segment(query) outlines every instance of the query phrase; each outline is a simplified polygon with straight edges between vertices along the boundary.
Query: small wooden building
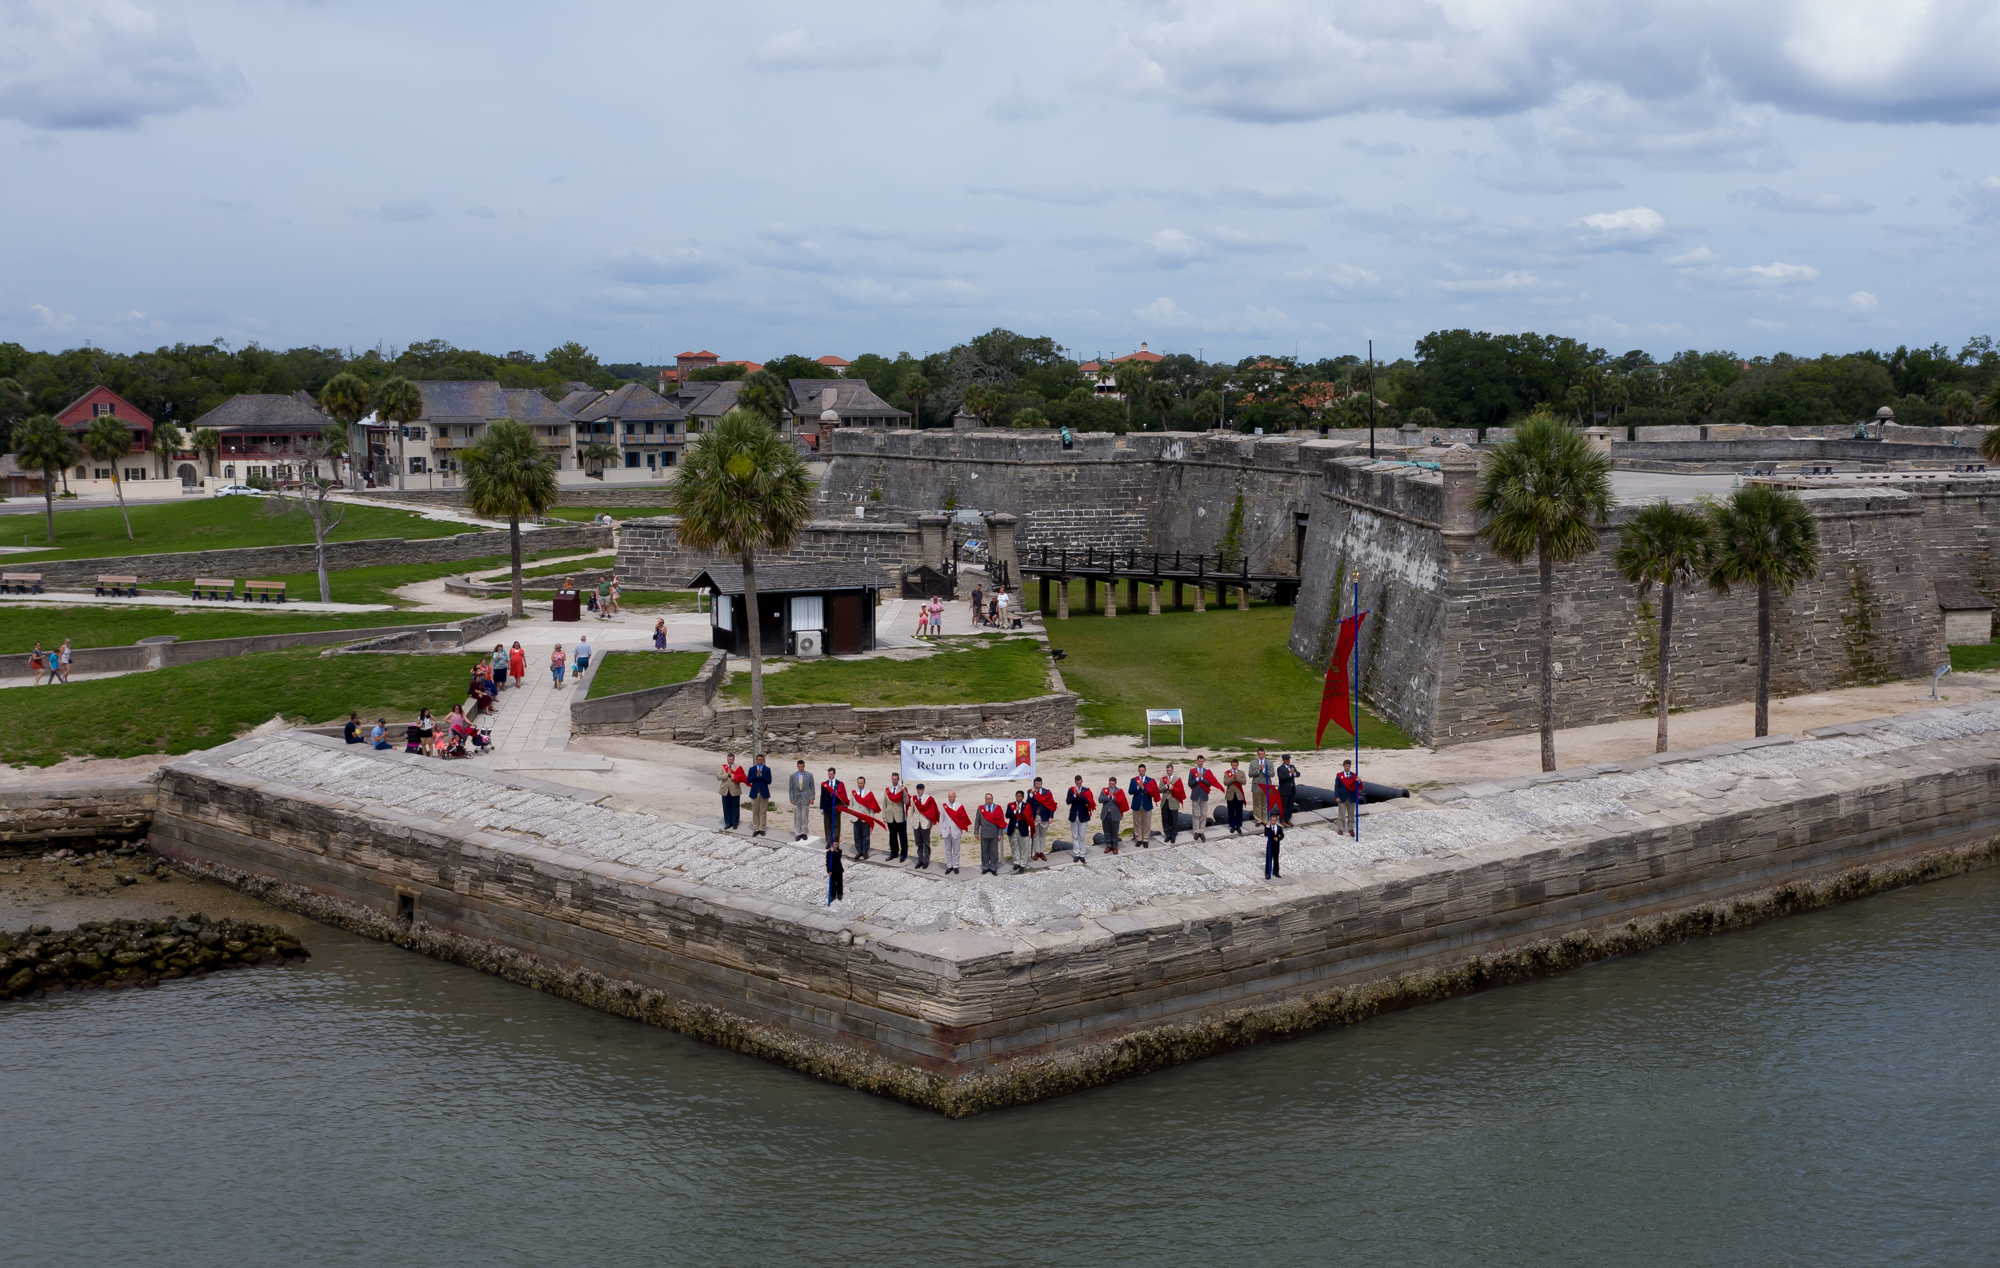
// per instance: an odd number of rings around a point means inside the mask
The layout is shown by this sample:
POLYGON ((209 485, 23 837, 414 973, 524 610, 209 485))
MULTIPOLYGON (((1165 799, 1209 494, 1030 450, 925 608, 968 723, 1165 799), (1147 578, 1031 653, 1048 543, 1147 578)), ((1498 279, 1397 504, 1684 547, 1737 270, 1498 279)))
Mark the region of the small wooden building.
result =
MULTIPOLYGON (((881 572, 854 565, 774 564, 756 568, 761 651, 764 656, 794 655, 800 633, 820 633, 823 655, 853 654, 874 650, 876 595, 883 585, 881 572)), ((749 648, 745 632, 750 629, 741 568, 735 566, 716 566, 694 576, 687 588, 709 591, 715 598, 711 611, 712 645, 733 655, 747 655, 749 648)))

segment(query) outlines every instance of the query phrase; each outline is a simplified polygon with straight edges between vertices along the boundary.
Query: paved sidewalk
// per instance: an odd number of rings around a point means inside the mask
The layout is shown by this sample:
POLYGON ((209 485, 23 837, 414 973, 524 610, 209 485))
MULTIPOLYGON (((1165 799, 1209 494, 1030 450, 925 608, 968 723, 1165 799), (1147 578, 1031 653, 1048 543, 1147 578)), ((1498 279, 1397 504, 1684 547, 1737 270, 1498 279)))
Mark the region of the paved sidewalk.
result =
MULTIPOLYGON (((581 687, 574 672, 574 647, 579 638, 587 636, 592 648, 592 667, 583 677, 594 674, 606 651, 650 650, 655 613, 628 613, 602 620, 586 611, 580 623, 558 622, 532 613, 529 617, 512 623, 493 637, 510 649, 517 640, 524 650, 527 673, 524 687, 511 682, 499 700, 499 712, 491 723, 496 754, 510 755, 534 754, 564 750, 570 739, 569 706, 581 687), (560 690, 555 688, 549 666, 551 653, 557 642, 563 646, 570 669, 560 690)), ((700 614, 669 614, 669 650, 706 650, 708 645, 708 616, 700 614)), ((466 649, 471 653, 491 652, 491 644, 482 643, 466 649)))

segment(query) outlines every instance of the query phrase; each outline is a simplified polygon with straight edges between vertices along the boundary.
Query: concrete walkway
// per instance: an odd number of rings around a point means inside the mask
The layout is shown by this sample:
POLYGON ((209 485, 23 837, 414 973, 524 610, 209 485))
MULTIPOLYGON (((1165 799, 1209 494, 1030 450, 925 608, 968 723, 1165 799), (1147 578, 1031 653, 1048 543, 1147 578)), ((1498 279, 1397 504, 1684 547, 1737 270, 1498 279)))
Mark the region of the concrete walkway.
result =
MULTIPOLYGON (((592 665, 583 678, 595 673, 605 652, 651 650, 655 614, 628 612, 603 620, 587 612, 579 623, 559 623, 531 611, 530 617, 511 623, 492 638, 510 649, 516 641, 522 645, 527 667, 526 685, 510 684, 499 701, 499 712, 491 724, 497 755, 528 755, 561 752, 570 738, 569 705, 581 686, 572 671, 559 691, 554 685, 549 666, 552 649, 560 642, 573 672, 575 643, 586 636, 592 647, 592 665)), ((669 614, 669 650, 709 650, 709 619, 705 614, 669 614)), ((468 652, 491 652, 491 644, 482 643, 468 648, 468 652)))

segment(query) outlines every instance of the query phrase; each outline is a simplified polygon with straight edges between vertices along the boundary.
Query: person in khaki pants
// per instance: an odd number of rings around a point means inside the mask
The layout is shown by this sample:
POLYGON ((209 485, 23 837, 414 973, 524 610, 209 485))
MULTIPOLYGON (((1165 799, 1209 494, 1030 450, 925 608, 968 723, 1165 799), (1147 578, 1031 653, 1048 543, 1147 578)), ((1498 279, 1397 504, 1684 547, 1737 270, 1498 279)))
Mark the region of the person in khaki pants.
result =
POLYGON ((746 772, 747 793, 751 803, 753 838, 766 835, 767 819, 773 773, 768 765, 764 754, 755 754, 753 764, 746 772))
POLYGON ((796 771, 790 776, 788 783, 788 796, 793 812, 795 840, 802 841, 809 839, 810 817, 816 801, 816 782, 807 769, 804 759, 798 759, 796 771))
POLYGON ((1225 797, 1229 830, 1232 836, 1242 835, 1243 813, 1246 794, 1246 780, 1243 772, 1239 770, 1237 760, 1232 758, 1222 780, 1225 797))
POLYGON ((1275 787, 1276 780, 1275 769, 1265 750, 1259 748, 1248 772, 1250 795, 1249 799, 1253 818, 1260 828, 1271 818, 1272 809, 1268 804, 1269 790, 1275 787))

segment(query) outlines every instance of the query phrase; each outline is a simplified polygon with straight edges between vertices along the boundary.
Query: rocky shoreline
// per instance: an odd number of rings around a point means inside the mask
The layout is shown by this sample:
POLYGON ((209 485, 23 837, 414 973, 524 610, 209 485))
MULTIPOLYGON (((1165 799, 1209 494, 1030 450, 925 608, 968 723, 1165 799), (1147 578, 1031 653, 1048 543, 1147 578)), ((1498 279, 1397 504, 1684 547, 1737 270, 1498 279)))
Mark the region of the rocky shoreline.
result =
POLYGON ((180 919, 85 921, 74 929, 57 932, 40 924, 18 933, 0 933, 0 999, 32 998, 69 989, 151 987, 164 981, 224 970, 305 958, 311 954, 294 935, 276 926, 234 919, 213 920, 199 913, 180 919))

